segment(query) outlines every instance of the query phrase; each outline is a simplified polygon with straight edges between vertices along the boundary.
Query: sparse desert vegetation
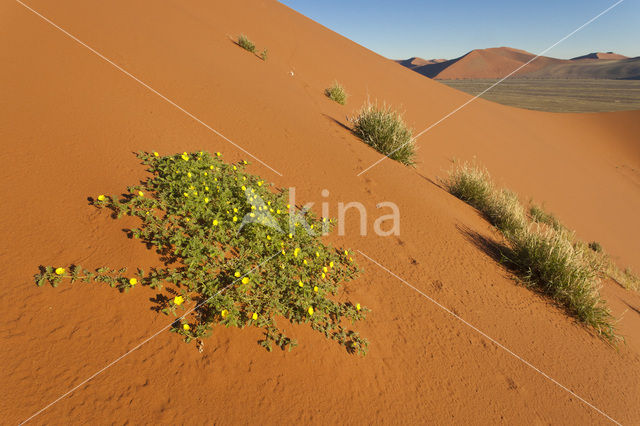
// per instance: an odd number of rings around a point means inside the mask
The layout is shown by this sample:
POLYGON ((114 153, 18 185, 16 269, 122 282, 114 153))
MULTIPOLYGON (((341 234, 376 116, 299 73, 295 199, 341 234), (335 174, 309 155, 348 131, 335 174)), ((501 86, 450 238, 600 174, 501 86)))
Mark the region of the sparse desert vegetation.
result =
POLYGON ((366 143, 381 153, 397 161, 410 166, 415 164, 415 148, 412 136, 412 131, 406 124, 403 119, 401 114, 393 110, 390 106, 384 105, 381 107, 368 101, 352 120, 354 133, 366 143))
MULTIPOLYGON (((259 343, 269 350, 274 346, 292 349, 296 344, 275 321, 279 316, 291 323, 304 323, 342 345, 351 353, 366 353, 368 341, 344 326, 347 320, 353 322, 364 319, 368 309, 358 304, 333 300, 342 282, 353 279, 359 271, 348 250, 337 250, 321 242, 319 234, 309 233, 300 226, 298 212, 288 204, 288 191, 271 191, 269 183, 244 171, 246 162, 227 164, 220 159, 221 154, 186 153, 162 157, 157 153, 140 153, 139 157, 153 176, 140 184, 128 187, 127 193, 120 197, 101 194, 92 201, 96 207, 111 210, 115 217, 131 216, 139 220, 141 227, 127 230, 128 234, 155 249, 165 262, 163 268, 155 268, 147 273, 141 269, 131 272, 104 267, 90 271, 78 265, 42 267, 35 279, 39 286, 49 283, 56 287, 62 280, 106 283, 125 292, 142 285, 161 290, 164 283, 171 286, 157 301, 157 310, 179 317, 171 329, 189 341, 208 336, 215 324, 238 327, 255 326, 264 330, 264 339, 259 343), (186 310, 186 304, 196 305, 192 313, 186 310)), ((304 218, 307 224, 318 229, 331 223, 328 218, 317 219, 309 212, 304 218)))
POLYGON ((532 203, 529 208, 529 214, 532 220, 539 223, 543 223, 549 226, 558 231, 564 228, 564 227, 560 222, 553 214, 548 212, 542 207, 532 203))
POLYGON ((345 105, 348 95, 342 85, 335 80, 331 87, 325 89, 325 95, 332 100, 342 105, 345 105))
POLYGON ((246 50, 250 52, 255 53, 256 47, 254 43, 246 36, 242 33, 238 38, 237 43, 239 46, 246 50))
MULTIPOLYGON (((640 81, 636 80, 575 79, 523 79, 507 79, 483 94, 482 98, 505 105, 534 110, 556 112, 596 112, 640 109, 640 81)), ((475 80, 437 80, 451 87, 475 96, 488 88, 498 80, 473 79, 475 80)))
POLYGON ((444 183, 449 192, 478 209, 505 237, 505 243, 498 246, 500 260, 528 286, 534 287, 550 297, 579 319, 590 326, 600 335, 614 344, 619 338, 616 333, 614 320, 599 293, 599 275, 601 271, 601 264, 587 245, 576 240, 573 234, 555 221, 548 220, 550 216, 538 207, 531 216, 532 222, 528 221, 524 208, 515 194, 507 190, 498 190, 494 185, 487 170, 474 164, 464 163, 454 166, 444 183))

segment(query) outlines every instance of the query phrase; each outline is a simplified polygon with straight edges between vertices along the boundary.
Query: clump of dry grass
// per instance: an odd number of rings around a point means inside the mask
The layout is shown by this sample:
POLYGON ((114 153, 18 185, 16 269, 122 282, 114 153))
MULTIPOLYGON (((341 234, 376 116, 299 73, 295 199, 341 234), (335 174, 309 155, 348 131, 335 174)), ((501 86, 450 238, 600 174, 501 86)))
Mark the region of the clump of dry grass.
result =
POLYGON ((501 254, 504 262, 528 286, 534 287, 551 298, 576 317, 593 328, 597 333, 610 342, 615 343, 619 338, 616 333, 613 317, 599 293, 600 277, 607 266, 601 255, 589 248, 587 244, 576 240, 574 234, 565 228, 557 219, 540 208, 529 209, 529 214, 533 223, 527 218, 527 213, 515 194, 510 191, 497 189, 494 185, 487 170, 474 164, 463 163, 454 166, 444 184, 450 193, 476 208, 502 233, 506 241, 501 254))
POLYGON ((348 95, 342 85, 341 85, 336 81, 334 81, 333 85, 325 90, 325 95, 332 100, 342 105, 345 105, 348 95))
POLYGON ((406 165, 414 165, 415 148, 412 136, 412 131, 406 124, 403 119, 401 114, 391 109, 391 107, 384 105, 381 108, 374 104, 368 102, 361 108, 356 117, 352 118, 354 133, 366 143, 381 153, 389 157, 406 165))
POLYGON ((535 204, 531 204, 529 211, 530 216, 532 220, 539 223, 543 223, 549 226, 558 231, 565 228, 564 227, 561 222, 551 213, 546 211, 541 207, 535 204))
POLYGON ((237 43, 239 46, 250 52, 255 53, 255 49, 256 49, 255 45, 248 37, 243 34, 241 34, 238 38, 237 43))

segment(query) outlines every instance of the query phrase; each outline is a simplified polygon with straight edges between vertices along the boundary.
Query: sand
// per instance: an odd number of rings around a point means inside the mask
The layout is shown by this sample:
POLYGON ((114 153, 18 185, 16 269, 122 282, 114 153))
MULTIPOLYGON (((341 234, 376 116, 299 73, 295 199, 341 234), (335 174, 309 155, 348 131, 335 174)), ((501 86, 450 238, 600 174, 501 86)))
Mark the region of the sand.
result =
MULTIPOLYGON (((298 200, 329 203, 333 217, 339 201, 361 201, 374 216, 376 202, 392 201, 400 205, 402 217, 400 237, 358 236, 355 216, 350 218, 348 235, 329 240, 362 251, 618 421, 631 424, 640 422, 640 338, 638 325, 640 297, 607 281, 603 289, 620 321, 629 344, 615 351, 543 297, 515 284, 508 274, 468 238, 475 233, 496 238, 489 225, 470 207, 446 193, 437 183, 454 158, 478 158, 500 183, 543 202, 582 238, 597 240, 621 262, 639 269, 640 231, 636 213, 640 207, 639 112, 561 115, 520 110, 478 100, 420 138, 419 165, 413 170, 387 159, 360 177, 356 175, 381 157, 346 130, 347 119, 369 96, 405 110, 408 123, 419 131, 470 98, 375 54, 273 1, 225 2, 99 2, 31 0, 29 5, 280 172, 282 177, 254 161, 250 170, 283 187, 295 186, 298 200), (243 32, 270 53, 266 63, 237 47, 231 39, 243 32), (336 78, 351 95, 345 108, 328 100, 322 92, 336 78)), ((1 356, 4 396, 0 402, 0 413, 7 424, 24 420, 167 324, 167 318, 152 311, 154 291, 142 288, 124 295, 98 284, 37 288, 32 278, 40 264, 82 263, 83 267, 158 265, 157 256, 121 231, 127 224, 89 206, 86 198, 101 193, 117 193, 145 174, 131 151, 156 150, 163 154, 194 150, 223 151, 228 161, 248 157, 191 118, 15 2, 1 2, 0 134, 2 145, 0 232, 3 236, 1 265, 4 306, 1 356)), ((35 418, 34 423, 286 423, 608 423, 607 418, 456 319, 360 255, 357 259, 366 273, 344 289, 349 297, 373 309, 359 329, 372 343, 365 359, 350 355, 304 326, 292 328, 301 345, 292 352, 266 353, 257 343, 259 331, 216 328, 201 353, 169 332, 161 334, 35 418)))

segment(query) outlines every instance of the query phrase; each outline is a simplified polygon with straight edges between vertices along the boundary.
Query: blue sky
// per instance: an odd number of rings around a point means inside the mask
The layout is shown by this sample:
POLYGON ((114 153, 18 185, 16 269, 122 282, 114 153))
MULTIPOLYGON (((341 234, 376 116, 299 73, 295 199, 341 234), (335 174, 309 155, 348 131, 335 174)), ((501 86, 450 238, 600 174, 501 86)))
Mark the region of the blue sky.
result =
MULTIPOLYGON (((591 0, 519 1, 488 0, 482 1, 460 0, 429 1, 409 0, 280 0, 281 2, 327 27, 384 56, 394 59, 402 59, 414 56, 426 58, 455 58, 475 48, 507 46, 527 50, 536 55, 613 4, 617 0, 591 0)), ((550 51, 545 55, 561 58, 569 58, 596 51, 613 51, 629 56, 640 56, 640 0, 624 0, 622 3, 550 51)))

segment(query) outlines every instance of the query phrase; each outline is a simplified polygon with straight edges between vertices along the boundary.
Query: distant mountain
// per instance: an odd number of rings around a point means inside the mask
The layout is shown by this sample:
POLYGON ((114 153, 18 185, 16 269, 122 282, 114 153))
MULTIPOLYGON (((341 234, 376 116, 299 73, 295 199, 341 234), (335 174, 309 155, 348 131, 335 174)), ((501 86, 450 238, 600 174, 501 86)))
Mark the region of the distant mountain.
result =
POLYGON ((405 60, 396 60, 396 62, 406 67, 411 69, 422 66, 434 64, 447 61, 445 59, 432 59, 428 60, 421 58, 417 57, 413 57, 405 60))
POLYGON ((593 78, 616 79, 640 79, 640 58, 630 58, 611 52, 604 53, 598 52, 567 60, 535 55, 527 51, 506 47, 473 50, 458 58, 447 60, 427 60, 415 57, 405 60, 395 61, 402 65, 430 78, 439 79, 497 79, 505 77, 520 67, 510 78, 593 78))
POLYGON ((613 52, 594 52, 589 54, 573 58, 571 60, 594 59, 609 60, 613 60, 628 59, 628 57, 623 55, 617 54, 613 52))

